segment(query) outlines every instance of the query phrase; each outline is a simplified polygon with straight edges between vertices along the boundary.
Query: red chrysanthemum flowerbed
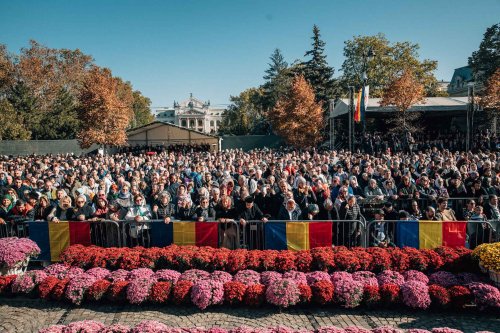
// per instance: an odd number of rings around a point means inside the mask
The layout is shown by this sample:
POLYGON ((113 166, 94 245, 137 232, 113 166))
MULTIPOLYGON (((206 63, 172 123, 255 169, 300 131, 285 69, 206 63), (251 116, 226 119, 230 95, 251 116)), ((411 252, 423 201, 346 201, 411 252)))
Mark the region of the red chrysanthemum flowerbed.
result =
POLYGON ((190 246, 180 247, 174 245, 162 248, 102 248, 93 246, 87 247, 76 245, 69 247, 62 255, 62 261, 69 265, 87 269, 95 267, 102 267, 112 270, 121 269, 130 270, 139 268, 164 269, 174 269, 181 272, 190 269, 200 269, 209 271, 221 270, 233 273, 248 269, 259 271, 271 271, 286 272, 292 270, 297 270, 303 272, 318 271, 345 271, 349 272, 362 271, 371 271, 377 273, 387 269, 402 272, 410 269, 424 272, 433 271, 441 269, 453 272, 476 272, 477 266, 471 256, 471 250, 464 248, 458 248, 440 247, 433 250, 420 250, 412 248, 390 248, 386 249, 378 248, 358 248, 348 249, 341 246, 333 248, 317 248, 310 250, 299 251, 251 250, 232 250, 190 246))

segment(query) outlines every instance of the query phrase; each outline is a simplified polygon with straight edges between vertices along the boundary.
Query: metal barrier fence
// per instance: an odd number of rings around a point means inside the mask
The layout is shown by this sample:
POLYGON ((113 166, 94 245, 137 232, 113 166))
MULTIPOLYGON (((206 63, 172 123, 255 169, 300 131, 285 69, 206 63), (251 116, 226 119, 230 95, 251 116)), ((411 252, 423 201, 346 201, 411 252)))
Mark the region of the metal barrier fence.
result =
MULTIPOLYGON (((151 220, 138 222, 133 220, 129 221, 120 221, 121 237, 121 244, 126 247, 140 246, 148 248, 157 245, 151 240, 153 239, 152 234, 155 226, 160 226, 165 223, 164 220, 151 220)), ((217 247, 226 247, 232 249, 236 249, 241 247, 240 226, 235 222, 220 223, 212 221, 202 222, 203 223, 217 223, 217 247)), ((173 220, 169 223, 175 224, 184 222, 191 223, 194 221, 182 221, 173 220)))
MULTIPOLYGON (((301 222, 313 224, 320 222, 331 222, 331 245, 351 247, 359 246, 363 247, 378 246, 396 246, 397 230, 397 223, 403 223, 407 221, 372 221, 368 222, 363 218, 359 220, 305 221, 249 221, 244 225, 240 225, 239 220, 226 223, 215 222, 203 222, 208 224, 217 223, 217 234, 214 246, 223 247, 231 249, 243 248, 251 250, 256 249, 262 250, 266 248, 266 223, 274 223, 301 222), (382 234, 387 240, 381 239, 382 234)), ((163 220, 155 220, 142 222, 130 221, 120 221, 100 220, 98 221, 84 221, 90 223, 90 240, 91 244, 103 247, 124 247, 141 246, 145 247, 158 246, 157 242, 151 242, 154 237, 158 238, 158 234, 154 235, 156 228, 165 224, 163 220)), ((478 244, 500 241, 500 220, 491 220, 489 221, 467 221, 465 236, 465 245, 473 250, 478 244)), ((38 222, 18 221, 14 223, 0 224, 0 237, 29 237, 29 224, 38 222)), ((171 221, 173 227, 176 223, 183 222, 185 226, 191 222, 182 221, 171 221)))
POLYGON ((364 218, 359 219, 361 220, 343 220, 321 221, 280 221, 272 220, 267 222, 257 221, 248 221, 243 229, 243 247, 250 250, 264 250, 266 242, 266 235, 264 227, 266 223, 300 222, 310 223, 332 222, 332 236, 330 245, 342 245, 348 247, 361 246, 365 247, 365 232, 366 222, 364 218))
MULTIPOLYGON (((386 202, 391 202, 396 210, 403 210, 410 211, 412 202, 416 201, 421 212, 424 213, 425 209, 430 206, 437 208, 437 197, 435 198, 417 198, 419 199, 411 198, 412 199, 406 198, 405 199, 399 198, 394 200, 390 199, 384 199, 380 200, 373 198, 360 199, 358 203, 366 217, 372 218, 376 210, 382 209, 386 202)), ((464 219, 463 212, 470 200, 474 200, 478 204, 482 205, 488 202, 488 196, 480 196, 478 197, 461 197, 453 198, 447 197, 448 206, 446 207, 453 209, 456 215, 457 219, 464 219)))
MULTIPOLYGON (((374 220, 367 223, 366 227, 365 238, 366 247, 376 246, 391 247, 397 246, 398 232, 397 223, 420 222, 418 221, 383 220, 379 221, 374 220)), ((497 227, 500 223, 498 220, 483 221, 470 220, 466 221, 465 240, 465 246, 473 250, 477 246, 484 243, 490 243, 500 241, 500 234, 497 227)), ((426 221, 424 222, 437 223, 454 223, 458 221, 426 221)))

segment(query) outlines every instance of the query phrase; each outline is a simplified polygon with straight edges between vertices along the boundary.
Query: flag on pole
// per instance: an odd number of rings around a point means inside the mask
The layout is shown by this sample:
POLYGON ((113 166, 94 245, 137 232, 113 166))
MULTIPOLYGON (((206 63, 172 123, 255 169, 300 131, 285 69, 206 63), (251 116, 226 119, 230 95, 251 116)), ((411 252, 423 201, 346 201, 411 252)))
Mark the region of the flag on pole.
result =
POLYGON ((365 123, 365 114, 367 107, 369 95, 369 86, 365 86, 362 92, 361 100, 360 113, 360 118, 361 122, 365 123))
POLYGON ((358 94, 357 99, 356 107, 354 115, 354 121, 357 123, 361 122, 361 105, 362 93, 362 89, 360 89, 358 94))

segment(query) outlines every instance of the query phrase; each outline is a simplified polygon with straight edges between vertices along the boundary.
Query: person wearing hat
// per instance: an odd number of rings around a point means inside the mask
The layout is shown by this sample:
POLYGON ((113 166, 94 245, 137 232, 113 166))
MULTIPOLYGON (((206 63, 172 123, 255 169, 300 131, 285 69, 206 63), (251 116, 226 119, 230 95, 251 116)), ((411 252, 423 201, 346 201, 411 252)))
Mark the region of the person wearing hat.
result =
POLYGON ((0 204, 0 224, 5 224, 8 219, 9 216, 12 208, 12 198, 9 194, 5 194, 7 195, 2 196, 0 204))
POLYGON ((398 212, 396 212, 393 206, 392 202, 388 201, 386 203, 385 201, 383 208, 384 212, 385 220, 391 221, 395 221, 399 220, 399 217, 398 212))
POLYGON ((240 224, 244 226, 248 221, 258 221, 267 222, 268 220, 259 208, 254 202, 254 198, 251 196, 247 196, 244 200, 245 204, 244 207, 241 207, 238 213, 240 224))

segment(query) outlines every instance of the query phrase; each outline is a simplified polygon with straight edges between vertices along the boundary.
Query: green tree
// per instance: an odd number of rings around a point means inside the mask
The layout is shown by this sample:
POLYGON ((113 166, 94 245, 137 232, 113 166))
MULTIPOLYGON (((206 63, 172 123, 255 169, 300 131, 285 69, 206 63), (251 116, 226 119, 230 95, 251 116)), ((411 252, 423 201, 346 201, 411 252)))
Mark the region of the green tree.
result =
POLYGON ((2 121, 2 126, 0 126, 0 140, 26 140, 30 139, 31 135, 30 131, 23 125, 24 121, 22 115, 16 112, 15 108, 12 105, 8 100, 2 99, 0 102, 0 118, 2 121))
POLYGON ((328 100, 334 96, 335 83, 333 79, 334 69, 328 65, 324 52, 325 42, 321 38, 320 31, 318 27, 315 25, 313 26, 312 49, 305 53, 305 57, 310 57, 310 59, 303 63, 303 74, 312 86, 316 96, 316 101, 321 101, 324 105, 328 105, 328 100))
POLYGON ((40 139, 42 131, 41 130, 42 112, 40 110, 40 100, 34 96, 31 89, 23 82, 19 80, 11 89, 7 97, 8 102, 12 105, 18 116, 18 119, 23 121, 22 125, 31 133, 33 139, 40 139))
POLYGON ((487 29, 481 42, 478 50, 473 52, 471 57, 469 57, 468 62, 469 66, 471 67, 476 81, 485 85, 488 80, 500 66, 500 22, 488 28, 487 29))
POLYGON ((401 42, 391 43, 382 33, 374 36, 356 36, 351 40, 345 41, 344 52, 345 59, 342 65, 341 85, 346 94, 348 86, 362 87, 363 59, 363 55, 367 53, 370 48, 374 51, 374 56, 371 60, 367 62, 367 74, 371 97, 381 97, 385 88, 406 70, 411 71, 419 83, 423 84, 426 96, 435 96, 437 92, 437 81, 433 73, 437 67, 437 61, 427 59, 419 61, 419 45, 408 42, 401 42))
POLYGON ((219 134, 224 135, 230 134, 235 135, 257 134, 255 130, 257 128, 265 128, 261 122, 265 121, 262 103, 263 90, 260 88, 249 88, 238 95, 240 96, 230 96, 231 105, 226 110, 223 115, 224 117, 219 130, 219 134))
POLYGON ((148 124, 154 121, 154 116, 151 112, 151 101, 148 97, 143 96, 141 92, 136 90, 137 91, 133 91, 133 102, 132 106, 134 114, 130 125, 132 128, 148 124))
POLYGON ((265 72, 263 79, 267 81, 260 87, 263 89, 263 101, 262 103, 265 109, 268 110, 274 107, 280 95, 284 93, 288 87, 289 83, 287 72, 288 65, 284 58, 279 49, 275 49, 273 53, 270 58, 269 68, 265 72))
POLYGON ((76 138, 76 133, 78 132, 80 124, 77 113, 77 104, 74 98, 66 89, 62 88, 56 98, 52 107, 48 113, 44 113, 41 123, 41 133, 43 133, 43 139, 53 140, 74 139, 76 138))

